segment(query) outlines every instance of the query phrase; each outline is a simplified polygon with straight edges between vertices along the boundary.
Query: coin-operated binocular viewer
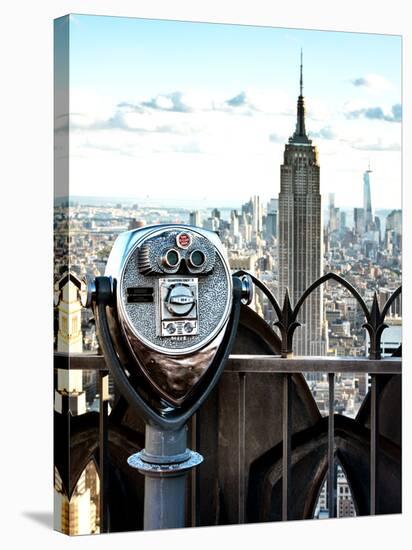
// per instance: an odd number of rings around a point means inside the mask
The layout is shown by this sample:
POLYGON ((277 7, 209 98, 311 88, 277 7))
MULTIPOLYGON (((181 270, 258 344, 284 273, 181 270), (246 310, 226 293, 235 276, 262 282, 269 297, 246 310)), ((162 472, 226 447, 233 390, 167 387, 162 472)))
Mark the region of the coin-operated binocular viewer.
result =
POLYGON ((98 277, 88 284, 87 304, 94 309, 99 343, 118 389, 133 407, 138 409, 146 423, 145 448, 128 458, 129 465, 145 475, 145 498, 144 529, 184 527, 185 511, 185 475, 204 459, 201 455, 187 448, 186 423, 205 400, 218 381, 235 339, 241 303, 250 303, 252 296, 252 284, 248 276, 241 278, 231 276, 225 251, 216 234, 196 227, 181 225, 160 225, 146 227, 121 234, 115 242, 108 261, 104 277, 98 277))

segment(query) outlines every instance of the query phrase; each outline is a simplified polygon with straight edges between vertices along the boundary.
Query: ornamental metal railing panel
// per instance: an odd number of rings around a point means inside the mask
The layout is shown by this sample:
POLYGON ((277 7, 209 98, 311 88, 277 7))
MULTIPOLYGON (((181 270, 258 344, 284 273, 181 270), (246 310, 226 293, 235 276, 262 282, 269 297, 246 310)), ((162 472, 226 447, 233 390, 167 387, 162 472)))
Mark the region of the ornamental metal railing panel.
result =
MULTIPOLYGON (((299 454, 303 448, 302 436, 294 430, 294 400, 296 396, 296 381, 294 377, 307 373, 321 373, 327 375, 328 391, 328 417, 318 423, 324 427, 313 430, 313 443, 319 442, 326 451, 319 462, 319 480, 327 470, 328 503, 329 517, 336 517, 336 465, 341 448, 345 447, 351 425, 335 413, 335 377, 341 373, 361 373, 369 376, 369 390, 363 406, 367 412, 353 437, 357 446, 354 454, 346 454, 346 459, 352 455, 364 469, 367 454, 368 475, 353 481, 353 497, 359 514, 393 513, 400 512, 401 493, 400 488, 400 441, 394 444, 381 429, 381 420, 400 424, 400 418, 393 414, 391 403, 388 411, 382 410, 390 379, 401 379, 401 348, 396 352, 397 357, 382 357, 381 342, 383 332, 387 326, 385 319, 391 306, 401 293, 401 287, 396 289, 381 309, 375 292, 370 309, 356 289, 339 275, 328 273, 313 283, 304 293, 293 308, 286 291, 282 307, 271 291, 257 277, 252 277, 254 285, 266 295, 277 316, 275 323, 281 333, 279 354, 232 354, 227 362, 224 374, 225 380, 236 386, 235 412, 236 442, 231 450, 234 458, 231 465, 219 465, 220 455, 213 458, 216 469, 226 468, 237 481, 237 493, 231 501, 237 504, 236 522, 277 519, 287 520, 309 517, 313 514, 314 500, 319 491, 319 482, 307 498, 307 503, 297 511, 297 481, 303 479, 299 471, 299 454), (294 332, 299 329, 299 313, 304 302, 315 289, 331 279, 347 288, 362 309, 370 342, 369 357, 293 357, 292 349, 294 332), (264 512, 249 511, 257 503, 250 495, 255 492, 250 483, 254 479, 250 464, 246 461, 247 449, 253 439, 247 429, 250 400, 248 385, 257 377, 277 377, 282 377, 280 418, 267 418, 267 422, 280 424, 282 436, 280 446, 272 449, 273 456, 281 457, 280 471, 276 473, 276 457, 271 466, 265 470, 267 478, 273 477, 269 492, 262 489, 257 502, 264 512), (384 480, 393 476, 393 495, 383 494, 384 480), (281 495, 280 515, 274 512, 279 493, 281 495), (391 501, 388 509, 382 502, 391 501)), ((116 406, 109 407, 109 372, 102 355, 91 353, 71 353, 55 352, 55 369, 75 371, 95 371, 98 379, 99 409, 87 420, 78 423, 78 447, 70 449, 71 421, 69 410, 56 413, 55 427, 68 426, 62 440, 67 436, 67 454, 74 453, 71 460, 73 471, 59 472, 69 498, 82 468, 73 466, 75 455, 85 466, 93 457, 97 463, 100 481, 99 509, 101 533, 111 530, 116 523, 114 509, 121 497, 111 489, 111 482, 117 467, 120 432, 110 434, 115 416, 121 417, 121 437, 131 437, 131 449, 137 442, 135 419, 128 426, 127 407, 118 396, 116 406), (84 453, 80 452, 82 434, 90 439, 84 453)), ((207 485, 201 480, 203 473, 196 470, 190 474, 187 493, 187 525, 210 524, 210 520, 202 520, 202 500, 207 497, 202 493, 207 485)), ((233 522, 233 513, 224 514, 224 487, 219 487, 214 502, 216 523, 233 522)), ((189 428, 192 450, 199 450, 201 423, 198 418, 204 413, 201 409, 191 421, 189 428)), ((136 493, 126 493, 127 507, 136 508, 136 514, 141 514, 141 505, 136 504, 136 493)), ((310 444, 311 430, 305 430, 305 445, 310 444)), ((57 457, 57 466, 64 464, 64 458, 57 457)), ((393 432, 399 431, 399 426, 393 426, 393 432)), ((265 410, 265 402, 259 405, 265 410)), ((400 397, 400 392, 391 394, 400 397)))

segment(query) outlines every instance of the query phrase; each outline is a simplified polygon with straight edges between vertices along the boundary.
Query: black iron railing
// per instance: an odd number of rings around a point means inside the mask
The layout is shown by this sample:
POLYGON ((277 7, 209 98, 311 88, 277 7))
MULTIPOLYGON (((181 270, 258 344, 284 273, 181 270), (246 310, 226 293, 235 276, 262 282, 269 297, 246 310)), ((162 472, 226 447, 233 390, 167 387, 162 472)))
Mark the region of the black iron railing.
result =
MULTIPOLYGON (((329 390, 328 443, 328 498, 330 503, 334 502, 334 466, 335 462, 334 419, 334 393, 335 377, 337 373, 369 374, 371 378, 370 394, 371 398, 370 457, 370 514, 375 514, 377 499, 383 497, 377 493, 376 484, 377 457, 379 453, 379 434, 378 419, 379 395, 377 389, 377 379, 382 375, 401 375, 401 358, 396 357, 379 359, 359 358, 315 357, 296 357, 285 359, 278 356, 270 356, 232 355, 229 359, 225 371, 238 377, 240 390, 239 409, 239 448, 232 451, 239 456, 238 482, 239 486, 239 523, 243 523, 245 518, 247 491, 245 484, 246 474, 244 460, 247 435, 245 428, 245 388, 248 377, 257 374, 283 374, 282 427, 283 431, 282 492, 282 517, 285 521, 289 516, 291 477, 291 461, 292 413, 291 392, 292 374, 297 373, 328 373, 329 390)), ((97 370, 99 374, 101 402, 99 417, 99 447, 100 465, 99 470, 101 489, 100 493, 102 517, 101 530, 106 532, 107 504, 107 477, 105 473, 109 459, 108 454, 107 403, 106 392, 108 372, 103 356, 86 354, 71 354, 69 364, 66 354, 56 353, 55 368, 68 367, 74 370, 97 370)), ((191 516, 195 517, 197 504, 196 500, 202 495, 196 495, 196 481, 192 478, 192 507, 191 516)), ((335 506, 329 507, 329 516, 333 518, 335 506)), ((195 436, 191 444, 195 444, 195 436)))
MULTIPOLYGON (((373 297, 372 305, 370 310, 357 290, 345 279, 339 275, 331 272, 324 275, 311 284, 304 292, 297 302, 294 308, 291 303, 288 290, 286 289, 282 309, 277 299, 264 283, 254 276, 249 274, 252 279, 255 286, 261 290, 268 299, 277 314, 278 320, 274 323, 280 330, 282 342, 282 347, 281 351, 283 358, 292 353, 292 345, 294 332, 300 325, 298 320, 298 316, 303 304, 312 292, 329 280, 333 280, 340 284, 352 294, 363 311, 366 321, 363 326, 368 332, 370 339, 370 350, 369 355, 371 359, 379 359, 381 356, 381 337, 384 330, 388 325, 385 324, 385 318, 392 304, 401 293, 402 287, 398 287, 387 300, 382 310, 380 310, 377 294, 375 290, 373 297)), ((234 273, 240 277, 248 272, 241 270, 234 273)))
MULTIPOLYGON (((378 491, 377 474, 381 441, 379 425, 379 378, 388 375, 401 375, 401 357, 381 358, 381 337, 386 326, 385 317, 394 301, 401 294, 401 286, 395 291, 380 310, 376 292, 370 310, 355 288, 340 276, 333 273, 328 273, 312 284, 293 308, 286 291, 282 308, 272 293, 259 279, 252 277, 254 283, 267 297, 278 317, 275 325, 280 329, 281 345, 280 355, 231 355, 225 369, 226 376, 237 376, 239 389, 238 422, 238 448, 232 451, 237 454, 238 466, 238 524, 247 521, 247 466, 245 462, 245 453, 247 437, 246 427, 246 387, 249 378, 257 374, 283 375, 282 396, 282 486, 281 515, 283 520, 290 519, 292 477, 292 424, 293 420, 292 379, 294 373, 327 373, 329 386, 327 445, 329 518, 336 514, 335 478, 334 474, 335 460, 335 377, 337 373, 370 374, 370 430, 369 453, 369 514, 376 514, 379 500, 385 498, 378 491), (292 355, 293 334, 299 326, 298 315, 304 301, 315 289, 328 280, 333 280, 342 285, 352 294, 361 307, 365 317, 365 327, 370 337, 370 348, 369 357, 297 357, 292 355)), ((73 354, 55 353, 55 369, 94 370, 98 372, 100 389, 99 436, 99 459, 101 531, 108 531, 108 494, 107 467, 110 459, 108 449, 108 372, 103 356, 89 353, 73 354)), ((195 526, 199 501, 203 497, 199 493, 196 478, 197 474, 195 470, 190 479, 190 523, 195 526)), ((192 423, 192 449, 196 451, 196 418, 192 423)))

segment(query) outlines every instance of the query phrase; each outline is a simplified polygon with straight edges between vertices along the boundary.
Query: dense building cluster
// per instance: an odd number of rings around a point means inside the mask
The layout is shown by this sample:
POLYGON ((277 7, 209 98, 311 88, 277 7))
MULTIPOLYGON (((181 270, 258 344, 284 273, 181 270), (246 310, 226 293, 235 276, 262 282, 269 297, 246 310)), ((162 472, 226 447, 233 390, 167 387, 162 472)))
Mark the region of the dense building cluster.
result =
MULTIPOLYGON (((92 204, 73 203, 68 209, 62 206, 56 209, 56 239, 63 243, 68 240, 70 270, 81 277, 87 274, 94 276, 103 274, 109 253, 115 239, 119 233, 143 225, 158 223, 190 223, 218 231, 228 253, 232 270, 244 269, 259 277, 271 290, 282 304, 283 299, 279 289, 278 237, 278 200, 273 198, 265 205, 259 196, 253 196, 238 209, 187 209, 140 206, 136 204, 92 204), (64 229, 67 224, 60 221, 65 213, 69 214, 70 236, 58 232, 61 223, 64 229)), ((323 273, 332 271, 344 277, 357 289, 369 306, 372 302, 375 291, 381 308, 401 282, 400 248, 402 239, 400 210, 378 211, 375 217, 379 219, 381 229, 374 247, 367 246, 369 236, 367 231, 359 233, 355 230, 353 211, 337 208, 330 199, 329 214, 325 212, 323 234, 324 250, 323 273)), ((326 345, 325 354, 341 356, 364 356, 367 350, 367 341, 364 314, 353 296, 343 287, 330 280, 324 287, 322 309, 323 322, 322 332, 326 345)), ((388 323, 391 327, 383 332, 383 347, 387 344, 386 334, 399 345, 401 338, 401 321, 402 313, 401 300, 397 299, 390 309, 388 323)), ((83 350, 95 350, 97 346, 93 325, 90 321, 90 312, 82 309, 83 350)), ((276 314, 267 300, 260 292, 256 292, 253 307, 271 326, 277 319, 276 314)), ((56 262, 56 279, 68 268, 56 262)), ((57 259, 61 249, 57 246, 57 259)))

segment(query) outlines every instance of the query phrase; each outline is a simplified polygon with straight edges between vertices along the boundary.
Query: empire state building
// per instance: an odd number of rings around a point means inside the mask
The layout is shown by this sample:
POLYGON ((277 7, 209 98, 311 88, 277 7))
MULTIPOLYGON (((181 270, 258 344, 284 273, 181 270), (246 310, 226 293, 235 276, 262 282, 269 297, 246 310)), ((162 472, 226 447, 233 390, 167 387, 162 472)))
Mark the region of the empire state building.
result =
MULTIPOLYGON (((279 198, 279 279, 280 299, 282 303, 287 287, 293 307, 308 287, 322 275, 322 262, 321 197, 319 188, 320 182, 320 170, 316 148, 306 134, 305 123, 305 106, 303 92, 302 54, 301 53, 300 76, 300 93, 297 104, 297 119, 295 132, 285 146, 284 161, 281 167, 281 178, 279 198)), ((325 351, 322 339, 322 290, 319 286, 306 300, 301 309, 297 319, 302 325, 296 329, 293 341, 293 352, 298 355, 324 355, 325 351)))

